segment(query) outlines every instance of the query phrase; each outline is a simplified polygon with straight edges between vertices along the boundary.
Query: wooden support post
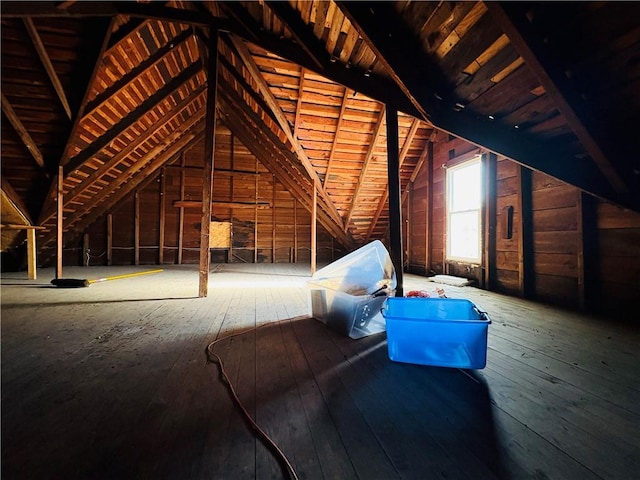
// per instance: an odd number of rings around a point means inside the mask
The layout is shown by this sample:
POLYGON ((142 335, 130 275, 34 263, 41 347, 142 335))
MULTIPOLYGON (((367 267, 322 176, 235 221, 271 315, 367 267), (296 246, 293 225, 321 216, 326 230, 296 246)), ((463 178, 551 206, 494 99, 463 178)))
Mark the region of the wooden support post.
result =
POLYGON ((485 289, 490 290, 494 290, 496 285, 496 278, 497 270, 496 266, 497 244, 496 230, 497 224, 497 157, 494 153, 482 154, 482 163, 485 173, 485 225, 484 258, 484 266, 483 270, 484 274, 483 283, 485 289))
POLYGON ((83 262, 84 266, 88 267, 90 264, 90 253, 89 238, 89 234, 85 232, 83 235, 83 248, 82 252, 83 258, 83 262))
POLYGON ((161 171, 160 178, 160 201, 159 224, 159 241, 158 262, 161 266, 164 262, 164 248, 165 226, 165 212, 166 204, 165 200, 166 184, 166 169, 164 166, 161 171))
POLYGON ((599 283, 599 271, 597 263, 598 253, 597 208, 597 201, 594 197, 578 190, 578 232, 579 236, 577 256, 578 274, 578 284, 579 308, 585 311, 598 311, 601 306, 599 301, 601 297, 597 292, 597 286, 599 283))
POLYGON ((293 256, 292 261, 293 263, 297 263, 298 250, 298 239, 297 216, 297 201, 294 197, 293 202, 295 203, 293 204, 294 216, 294 235, 293 256))
POLYGON ((407 186, 408 195, 407 196, 408 199, 407 204, 407 213, 406 218, 404 223, 406 231, 405 236, 406 241, 404 246, 405 250, 405 260, 404 260, 408 270, 410 269, 412 256, 411 251, 411 224, 409 220, 412 218, 413 212, 414 191, 412 181, 407 186))
POLYGON ((57 226, 56 235, 56 267, 55 278, 62 278, 63 256, 63 193, 64 171, 63 166, 59 166, 58 168, 56 196, 56 228, 57 226))
POLYGON ((275 263, 276 249, 276 177, 277 176, 273 175, 273 179, 272 202, 272 263, 275 263))
POLYGON ((200 239, 199 278, 199 297, 206 297, 208 293, 208 284, 210 260, 210 251, 209 246, 210 240, 211 204, 213 185, 213 176, 215 141, 216 113, 216 103, 218 59, 218 32, 213 28, 209 28, 209 36, 208 51, 209 57, 207 69, 207 91, 204 158, 203 179, 202 209, 200 239))
POLYGON ((313 196, 312 208, 311 217, 311 276, 316 272, 317 262, 317 193, 318 191, 316 183, 314 181, 313 196))
POLYGON ((32 228, 26 229, 27 239, 27 255, 28 277, 29 279, 34 280, 37 278, 37 274, 36 269, 37 269, 36 240, 36 229, 32 228))
POLYGON ((391 258, 395 268, 397 281, 396 292, 397 297, 403 297, 403 264, 402 227, 402 211, 401 198, 399 154, 398 125, 397 111, 392 107, 386 104, 386 117, 388 168, 389 204, 389 218, 391 258))
POLYGON ((433 204, 433 168, 434 164, 433 151, 433 141, 428 141, 426 148, 428 149, 427 156, 427 201, 425 215, 426 215, 425 222, 425 275, 429 277, 431 269, 431 244, 432 246, 431 238, 432 228, 431 224, 433 204))
POLYGON ((107 216, 107 265, 110 266, 113 264, 113 255, 112 257, 113 249, 113 217, 112 213, 108 213, 107 216))
POLYGON ((258 263, 258 207, 257 209, 259 186, 259 163, 256 157, 255 168, 256 173, 255 180, 255 201, 256 207, 254 211, 254 263, 258 263))
POLYGON ((140 204, 139 191, 136 191, 134 195, 134 264, 139 266, 140 246, 140 228, 139 224, 140 216, 140 204))
POLYGON ((518 222, 519 232, 518 253, 519 275, 519 289, 521 297, 528 298, 533 294, 534 285, 533 266, 533 223, 532 200, 532 177, 531 170, 522 166, 519 168, 520 182, 520 194, 518 198, 518 207, 519 213, 518 222))
MULTIPOLYGON (((179 207, 178 236, 178 265, 182 264, 183 254, 183 241, 184 219, 184 207, 179 207)), ((184 201, 185 197, 185 154, 184 151, 181 155, 180 187, 180 202, 184 201)))
MULTIPOLYGON (((233 263, 233 224, 234 210, 233 206, 234 200, 234 177, 235 176, 231 175, 229 180, 230 188, 230 219, 229 217, 230 225, 230 240, 228 252, 228 263, 233 263)), ((230 167, 231 171, 234 171, 234 136, 231 131, 230 158, 230 167)))

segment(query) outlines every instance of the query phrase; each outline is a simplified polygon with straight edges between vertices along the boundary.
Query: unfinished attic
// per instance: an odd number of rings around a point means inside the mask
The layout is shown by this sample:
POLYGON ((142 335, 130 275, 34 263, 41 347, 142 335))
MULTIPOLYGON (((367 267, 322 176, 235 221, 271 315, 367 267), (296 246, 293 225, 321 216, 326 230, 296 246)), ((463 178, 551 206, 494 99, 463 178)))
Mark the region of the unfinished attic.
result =
POLYGON ((289 478, 631 479, 640 475, 640 416, 638 298, 640 291, 640 99, 640 2, 259 1, 87 2, 1 1, 1 217, 2 477, 7 479, 206 478, 289 478), (392 361, 386 331, 355 339, 337 333, 310 315, 309 282, 317 271, 378 240, 388 249, 397 282, 392 296, 441 291, 450 299, 467 299, 489 313, 486 368, 450 368, 392 361), (58 288, 54 280, 81 279, 83 288, 58 288))

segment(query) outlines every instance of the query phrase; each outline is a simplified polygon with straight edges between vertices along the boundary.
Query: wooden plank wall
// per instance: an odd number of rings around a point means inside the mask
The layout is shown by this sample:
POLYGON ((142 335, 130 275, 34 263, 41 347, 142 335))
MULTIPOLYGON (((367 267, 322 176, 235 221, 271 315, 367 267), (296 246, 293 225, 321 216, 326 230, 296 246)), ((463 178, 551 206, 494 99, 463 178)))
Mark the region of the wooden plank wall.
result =
POLYGON ((640 316, 638 312, 638 296, 640 292, 640 213, 621 208, 602 201, 596 205, 597 219, 597 251, 599 268, 597 273, 600 279, 598 286, 594 293, 598 299, 596 306, 604 312, 612 313, 619 317, 629 318, 636 321, 640 316))
POLYGON ((534 267, 534 296, 555 303, 575 308, 579 306, 578 275, 578 260, 577 255, 580 239, 578 233, 578 222, 579 212, 577 206, 579 191, 574 187, 539 172, 532 172, 533 261, 534 267))
MULTIPOLYGON (((621 317, 635 311, 635 300, 640 292, 640 213, 621 208, 590 197, 576 188, 542 173, 530 171, 507 159, 498 157, 497 168, 496 203, 497 215, 494 290, 511 295, 527 297, 545 302, 588 311, 617 312, 621 317), (522 198, 522 187, 530 182, 530 198, 522 198)), ((445 191, 446 168, 469 159, 479 151, 475 146, 439 133, 434 143, 432 164, 425 162, 410 188, 410 194, 404 212, 409 220, 408 251, 408 271, 422 275, 449 274, 474 279, 481 286, 481 268, 445 261, 446 230, 445 191)))
MULTIPOLYGON (((212 263, 239 262, 280 263, 309 262, 311 257, 311 215, 274 177, 231 133, 224 125, 219 125, 216 132, 213 196, 214 201, 228 203, 224 205, 214 205, 212 209, 212 221, 232 222, 232 249, 212 250, 212 263), (269 204, 264 208, 230 206, 231 201, 237 204, 269 204)), ((200 207, 179 208, 174 202, 185 201, 200 202, 202 195, 202 164, 204 143, 202 142, 176 158, 142 189, 138 191, 139 223, 136 229, 136 195, 129 196, 113 210, 112 255, 114 265, 136 264, 136 230, 138 231, 138 263, 143 264, 158 264, 162 244, 162 261, 166 264, 195 264, 199 263, 200 207), (161 203, 164 199, 164 235, 161 242, 159 237, 162 223, 161 203)), ((107 216, 95 221, 88 231, 91 250, 96 256, 107 250, 107 216)), ((318 225, 318 263, 328 263, 342 254, 328 233, 318 225)), ((92 265, 106 265, 107 254, 92 259, 92 265)), ((79 264, 75 257, 70 264, 79 264)))

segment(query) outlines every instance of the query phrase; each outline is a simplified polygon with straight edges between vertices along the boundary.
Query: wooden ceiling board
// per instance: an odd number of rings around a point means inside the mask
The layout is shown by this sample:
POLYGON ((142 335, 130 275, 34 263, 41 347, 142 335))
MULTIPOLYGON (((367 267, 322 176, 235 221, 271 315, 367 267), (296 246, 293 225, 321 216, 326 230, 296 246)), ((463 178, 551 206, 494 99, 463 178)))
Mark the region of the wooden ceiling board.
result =
MULTIPOLYGON (((339 221, 331 214, 332 203, 359 242, 386 229, 386 148, 384 132, 374 141, 372 133, 383 104, 392 87, 405 95, 402 111, 412 104, 428 112, 431 104, 421 104, 426 93, 441 92, 446 130, 479 144, 472 128, 484 133, 492 115, 500 136, 520 126, 527 140, 558 156, 561 150, 571 157, 590 158, 550 95, 493 17, 495 11, 482 2, 393 2, 379 32, 368 31, 369 25, 355 25, 338 1, 170 3, 171 7, 228 16, 232 30, 248 36, 242 41, 258 71, 252 74, 225 35, 220 45, 222 88, 227 102, 246 104, 244 112, 233 112, 232 130, 262 156, 278 153, 271 168, 292 177, 288 187, 308 205, 309 176, 318 178, 327 192, 322 201, 323 219, 336 236, 339 221), (413 85, 397 67, 398 58, 383 44, 385 32, 394 32, 391 41, 402 45, 402 31, 417 44, 404 53, 423 51, 413 61, 427 59, 435 75, 413 85), (445 109, 458 110, 468 124, 459 126, 445 109), (328 78, 343 78, 351 93, 345 96, 345 87, 328 78), (255 127, 267 129, 259 137, 254 134, 255 127), (274 53, 250 42, 273 47, 274 53), (306 69, 301 83, 301 65, 306 69)), ((110 190, 121 192, 118 177, 137 178, 143 170, 132 173, 142 158, 160 168, 151 156, 161 157, 165 138, 176 136, 179 127, 205 109, 203 87, 206 83, 196 35, 205 36, 183 22, 184 16, 154 19, 127 15, 114 18, 111 42, 103 56, 92 85, 88 86, 87 106, 73 135, 52 75, 41 62, 19 14, 27 7, 2 6, 16 17, 2 17, 2 92, 42 154, 48 169, 53 171, 60 160, 67 162, 65 188, 70 195, 70 221, 74 229, 115 197, 108 193, 87 212, 79 207, 110 190)), ((556 7, 544 4, 527 4, 537 35, 545 36, 574 83, 602 116, 618 115, 629 125, 638 124, 640 69, 636 5, 582 3, 556 7), (570 18, 560 18, 558 11, 571 13, 570 18)), ((86 18, 33 17, 31 21, 72 105, 79 105, 76 74, 86 18)), ((39 212, 50 181, 2 114, 2 168, 32 212, 39 212), (33 195, 35 184, 42 193, 33 195)), ((419 125, 402 113, 399 119, 399 144, 403 153, 400 184, 405 191, 433 130, 423 117, 419 125)), ((620 143, 620 151, 632 150, 639 140, 603 118, 597 120, 608 136, 603 143, 620 143)), ((372 4, 374 12, 386 11, 387 5, 372 4)), ((31 10, 56 14, 44 5, 31 10)), ((67 9, 85 16, 88 8, 67 9)), ((533 162, 532 168, 546 169, 546 164, 533 162)), ((607 189, 596 184, 597 193, 607 189)), ((613 168, 628 168, 621 162, 613 168)))

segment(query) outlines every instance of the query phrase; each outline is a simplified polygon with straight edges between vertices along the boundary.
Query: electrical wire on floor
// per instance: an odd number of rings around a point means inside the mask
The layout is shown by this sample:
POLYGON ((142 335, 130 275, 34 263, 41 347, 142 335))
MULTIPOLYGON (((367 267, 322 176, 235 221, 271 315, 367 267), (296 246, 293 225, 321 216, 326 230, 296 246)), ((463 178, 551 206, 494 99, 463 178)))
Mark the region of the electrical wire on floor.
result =
POLYGON ((244 406, 238 396, 236 391, 225 370, 222 359, 213 351, 215 345, 221 341, 255 331, 262 327, 274 324, 268 323, 244 331, 222 337, 215 340, 206 347, 207 363, 215 363, 218 365, 222 381, 229 391, 235 403, 240 409, 250 425, 266 445, 275 455, 277 460, 286 467, 287 472, 292 480, 298 480, 299 478, 293 466, 284 453, 262 428, 258 425, 244 406))

